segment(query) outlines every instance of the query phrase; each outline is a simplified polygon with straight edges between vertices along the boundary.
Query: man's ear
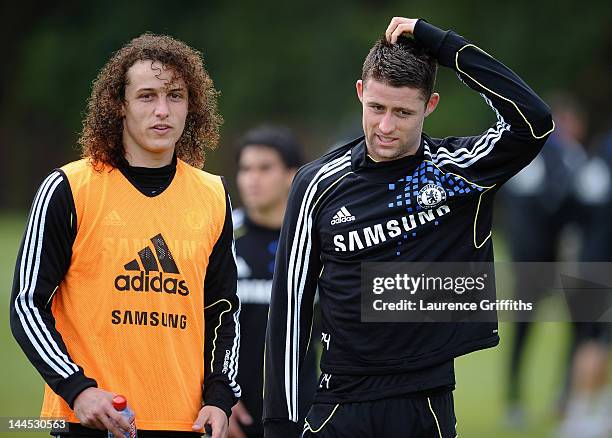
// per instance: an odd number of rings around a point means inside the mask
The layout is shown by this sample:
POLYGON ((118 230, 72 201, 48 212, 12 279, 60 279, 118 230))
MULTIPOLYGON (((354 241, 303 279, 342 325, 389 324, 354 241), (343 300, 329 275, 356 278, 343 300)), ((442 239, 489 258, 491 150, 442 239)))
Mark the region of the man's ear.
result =
POLYGON ((360 79, 356 81, 356 88, 358 99, 361 101, 359 102, 363 102, 363 87, 364 85, 362 80, 360 79))
POLYGON ((425 113, 425 117, 426 117, 433 112, 436 108, 438 104, 440 99, 440 95, 437 93, 432 93, 426 105, 425 113))

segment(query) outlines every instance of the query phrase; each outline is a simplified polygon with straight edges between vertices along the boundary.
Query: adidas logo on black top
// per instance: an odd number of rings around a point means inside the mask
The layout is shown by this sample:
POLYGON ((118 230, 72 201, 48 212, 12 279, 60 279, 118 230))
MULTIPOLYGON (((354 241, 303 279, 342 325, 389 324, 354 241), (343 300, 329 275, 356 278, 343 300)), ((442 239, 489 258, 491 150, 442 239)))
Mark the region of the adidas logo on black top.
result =
POLYGON ((128 274, 116 276, 114 284, 116 289, 120 291, 155 292, 165 292, 169 294, 177 294, 185 296, 189 293, 185 280, 180 280, 171 276, 164 276, 164 274, 180 274, 179 270, 167 245, 161 234, 159 234, 150 239, 155 250, 155 255, 149 245, 138 252, 139 258, 126 263, 123 268, 127 271, 139 271, 139 275, 130 275, 128 274))
POLYGON ((345 206, 343 206, 334 216, 331 221, 331 225, 334 225, 342 223, 354 221, 355 220, 355 216, 351 215, 351 213, 349 212, 345 206))

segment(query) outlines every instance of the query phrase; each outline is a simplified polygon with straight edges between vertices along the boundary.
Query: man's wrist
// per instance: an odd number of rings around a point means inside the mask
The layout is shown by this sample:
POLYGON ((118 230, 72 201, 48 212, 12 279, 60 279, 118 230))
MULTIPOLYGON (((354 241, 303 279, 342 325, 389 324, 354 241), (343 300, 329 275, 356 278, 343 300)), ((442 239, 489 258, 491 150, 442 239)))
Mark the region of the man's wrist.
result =
POLYGON ((217 381, 213 381, 204 384, 203 402, 205 406, 214 406, 219 408, 225 412, 228 418, 231 416, 231 410, 236 401, 232 390, 225 382, 217 381))
POLYGON ((415 26, 414 36, 416 41, 429 49, 431 53, 435 56, 440 65, 456 69, 456 56, 459 49, 469 43, 464 38, 452 31, 445 31, 440 29, 424 20, 419 19, 415 26))
POLYGON ((448 32, 441 29, 429 23, 423 19, 418 19, 415 25, 413 35, 416 40, 431 51, 433 55, 437 57, 439 55, 440 49, 448 32))
POLYGON ((59 384, 57 386, 54 390, 60 396, 61 396, 71 409, 73 409, 75 400, 85 389, 98 386, 96 381, 84 375, 83 371, 80 371, 70 376, 59 384))
POLYGON ((225 414, 226 415, 228 422, 231 415, 231 405, 228 409, 228 406, 220 404, 220 403, 213 401, 212 402, 204 403, 204 407, 207 406, 215 407, 221 410, 225 413, 225 414))
MULTIPOLYGON (((223 408, 214 404, 204 404, 202 408, 208 407, 212 407, 220 410, 224 413, 226 418, 226 421, 229 425, 229 420, 230 416, 227 411, 223 408)), ((230 412, 231 414, 231 410, 230 408, 230 412)))

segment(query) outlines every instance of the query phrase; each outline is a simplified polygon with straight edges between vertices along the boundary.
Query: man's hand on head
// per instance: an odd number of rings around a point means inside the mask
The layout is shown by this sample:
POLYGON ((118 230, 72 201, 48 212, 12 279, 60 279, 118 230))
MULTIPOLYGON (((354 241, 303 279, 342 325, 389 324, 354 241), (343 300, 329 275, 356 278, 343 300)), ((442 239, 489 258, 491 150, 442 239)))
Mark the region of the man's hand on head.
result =
POLYGON ((412 35, 414 31, 415 26, 418 19, 413 19, 401 17, 393 17, 385 32, 386 40, 392 44, 396 43, 399 36, 403 34, 407 34, 412 35))
POLYGON ((116 394, 111 393, 95 387, 89 387, 82 391, 76 398, 74 402, 74 413, 83 426, 95 429, 111 431, 115 436, 122 436, 125 431, 128 431, 130 426, 127 421, 112 405, 112 399, 116 394))

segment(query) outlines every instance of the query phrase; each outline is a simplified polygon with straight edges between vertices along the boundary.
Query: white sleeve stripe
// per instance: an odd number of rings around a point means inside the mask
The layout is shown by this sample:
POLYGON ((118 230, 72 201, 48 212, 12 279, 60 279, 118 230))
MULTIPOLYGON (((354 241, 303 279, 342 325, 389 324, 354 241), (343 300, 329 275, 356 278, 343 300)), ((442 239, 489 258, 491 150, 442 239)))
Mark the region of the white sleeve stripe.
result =
MULTIPOLYGON (((241 309, 241 304, 239 296, 236 296, 238 303, 237 311, 233 314, 235 334, 231 352, 228 377, 230 384, 234 390, 234 392, 240 393, 240 388, 235 380, 238 372, 240 342, 240 324, 239 320, 241 309), (238 388, 234 388, 235 385, 238 388)), ((234 237, 232 233, 232 254, 235 266, 236 264, 236 250, 234 237)), ((230 211, 232 211, 232 206, 230 196, 227 194, 228 203, 230 211)))
POLYGON ((483 98, 487 104, 494 112, 496 116, 497 122, 494 126, 490 128, 472 145, 469 151, 467 147, 455 149, 451 151, 444 147, 439 147, 433 156, 437 159, 443 157, 451 159, 461 160, 472 157, 477 154, 483 149, 482 145, 486 143, 491 136, 497 134, 500 129, 505 128, 510 128, 510 125, 506 123, 502 116, 487 97, 483 93, 479 93, 483 98))
POLYGON ((220 312, 219 317, 219 321, 214 330, 214 337, 212 342, 213 346, 211 354, 210 369, 211 374, 214 370, 215 351, 217 346, 218 330, 222 323, 222 318, 224 314, 230 312, 233 306, 232 306, 231 302, 226 299, 221 299, 205 307, 205 310, 220 303, 227 303, 228 308, 220 312))
POLYGON ((445 159, 439 160, 440 156, 449 156, 445 152, 446 148, 441 148, 434 154, 432 154, 426 141, 425 144, 425 153, 429 155, 432 161, 436 164, 440 166, 447 164, 452 164, 458 167, 464 168, 468 167, 489 154, 497 142, 502 136, 504 132, 510 130, 510 125, 505 122, 503 118, 496 109, 491 102, 485 95, 481 94, 485 101, 493 110, 498 118, 498 122, 495 126, 495 130, 489 129, 485 135, 474 145, 473 149, 466 154, 456 159, 450 157, 445 159), (467 159, 467 162, 460 162, 467 159))
MULTIPOLYGON (((285 394, 290 420, 293 416, 293 405, 292 388, 291 379, 295 376, 292 372, 294 355, 291 354, 292 346, 291 341, 293 311, 293 288, 295 265, 295 252, 297 248, 298 238, 299 232, 304 214, 305 205, 304 200, 306 200, 311 190, 314 183, 316 183, 321 175, 329 166, 334 164, 338 160, 334 160, 321 168, 317 173, 307 188, 300 209, 297 223, 297 227, 291 250, 287 276, 287 316, 286 327, 285 350, 285 367, 284 372, 285 394)), ((339 161, 346 161, 346 157, 350 156, 347 152, 339 161)))
POLYGON ((294 288, 298 281, 300 266, 295 270, 296 256, 296 250, 298 260, 302 261, 303 238, 302 237, 302 224, 305 210, 310 209, 310 204, 315 193, 319 180, 324 177, 325 172, 335 169, 343 165, 350 165, 350 150, 344 156, 329 163, 322 167, 317 173, 307 188, 300 209, 290 257, 288 273, 288 307, 286 341, 285 360, 285 389, 290 419, 297 422, 297 398, 293 395, 297 393, 297 352, 299 349, 299 335, 299 306, 295 299, 294 288), (298 340, 296 343, 296 336, 298 340))
POLYGON ((441 147, 434 153, 430 151, 427 144, 426 151, 430 156, 432 161, 439 165, 451 163, 463 168, 467 167, 490 153, 496 143, 501 137, 504 131, 510 130, 510 126, 502 117, 489 99, 483 94, 481 94, 485 101, 494 111, 498 120, 495 126, 486 131, 473 145, 471 150, 464 148, 460 148, 450 153, 447 148, 441 147), (469 163, 461 163, 465 160, 469 160, 469 163), (456 157, 454 156, 458 154, 462 154, 456 157))
POLYGON ((20 266, 20 291, 15 300, 15 308, 18 314, 23 328, 30 341, 43 360, 56 372, 66 379, 71 374, 71 370, 64 368, 60 360, 54 361, 45 350, 46 345, 41 346, 38 339, 39 337, 44 344, 42 335, 33 321, 32 314, 26 306, 26 294, 28 290, 25 284, 26 278, 26 268, 29 273, 32 264, 28 260, 28 256, 30 241, 32 237, 31 232, 38 217, 37 213, 42 202, 42 198, 47 195, 49 186, 59 176, 54 172, 44 181, 39 190, 34 201, 30 218, 26 229, 26 233, 20 266))
POLYGON ((306 191, 301 205, 291 250, 288 269, 287 308, 287 320, 285 350, 285 393, 290 421, 298 421, 297 402, 297 376, 299 344, 299 316, 302 296, 308 270, 308 260, 310 256, 311 244, 309 237, 311 232, 312 222, 312 201, 315 196, 319 181, 333 175, 351 165, 350 149, 346 154, 332 161, 321 168, 311 181, 306 191), (305 242, 306 248, 303 254, 305 242))
POLYGON ((509 129, 500 125, 500 129, 494 135, 489 137, 486 142, 480 150, 480 153, 472 157, 464 157, 470 159, 465 162, 460 162, 460 160, 449 159, 445 159, 438 161, 431 152, 427 143, 425 143, 425 153, 430 156, 432 162, 440 166, 451 164, 461 168, 465 168, 468 167, 489 154, 493 149, 498 140, 501 138, 503 133, 509 129))
MULTIPOLYGON (((241 302, 237 296, 238 304, 232 315, 234 323, 234 337, 228 363, 228 369, 227 376, 230 386, 235 394, 240 394, 240 387, 234 380, 238 370, 239 349, 240 337, 240 330, 239 317, 241 309, 241 302)), ((204 308, 207 309, 218 304, 224 302, 229 306, 219 314, 219 321, 214 330, 214 337, 212 343, 212 348, 210 364, 210 374, 214 371, 215 352, 217 346, 218 330, 222 323, 222 318, 225 313, 231 312, 233 307, 230 301, 224 298, 215 301, 204 308)), ((234 264, 236 264, 236 253, 234 240, 232 235, 232 241, 231 248, 234 264)), ((227 194, 228 206, 230 213, 232 210, 230 196, 227 194)))
POLYGON ((59 173, 54 172, 43 181, 34 201, 30 218, 27 225, 23 251, 20 266, 20 283, 21 289, 27 289, 30 284, 32 272, 32 267, 33 259, 30 253, 34 250, 33 241, 36 241, 36 234, 40 225, 40 209, 49 193, 49 189, 52 184, 59 179, 61 181, 59 173))
POLYGON ((15 300, 15 307, 19 315, 20 320, 25 332, 33 346, 45 363, 65 379, 79 370, 78 368, 59 347, 47 329, 38 310, 34 304, 34 293, 37 283, 44 232, 47 208, 55 190, 62 181, 62 175, 58 172, 54 172, 47 177, 36 195, 26 233, 20 266, 20 291, 15 300))
POLYGON ((34 312, 36 320, 39 324, 49 343, 52 348, 64 361, 69 367, 69 372, 71 368, 75 373, 79 370, 77 365, 72 362, 69 358, 59 347, 53 339, 42 319, 38 309, 34 304, 34 292, 36 287, 40 265, 40 257, 42 250, 47 210, 49 203, 54 192, 57 187, 61 182, 63 178, 59 178, 53 182, 53 184, 45 201, 42 212, 40 215, 40 227, 37 231, 37 235, 38 239, 36 243, 34 271, 32 273, 32 283, 27 294, 28 306, 34 312))
POLYGON ((237 375, 238 369, 239 354, 240 338, 240 327, 239 318, 241 310, 241 303, 239 303, 238 309, 234 314, 235 333, 230 360, 228 378, 231 384, 236 384, 235 379, 237 375))
POLYGON ((480 153, 487 148, 491 139, 499 134, 500 130, 504 130, 508 125, 503 121, 501 122, 497 122, 494 126, 489 129, 472 145, 472 149, 468 150, 465 148, 460 148, 450 153, 445 152, 446 148, 441 147, 434 153, 431 155, 438 161, 442 161, 443 158, 453 162, 460 162, 472 158, 480 153), (464 152, 460 155, 455 157, 453 153, 464 152))
MULTIPOLYGON (((290 256, 288 271, 288 284, 287 293, 288 297, 287 312, 286 342, 285 349, 285 393, 289 414, 289 418, 293 419, 297 410, 294 402, 293 391, 294 386, 298 389, 295 380, 297 372, 294 368, 297 362, 295 350, 300 348, 296 344, 295 339, 296 331, 292 330, 297 322, 299 328, 299 312, 297 317, 294 317, 295 310, 293 284, 297 282, 295 264, 295 254, 298 247, 298 241, 300 240, 302 223, 306 206, 311 202, 313 195, 311 191, 316 190, 316 186, 321 176, 325 171, 338 166, 346 162, 350 163, 350 155, 348 152, 344 156, 327 164, 319 170, 307 188, 301 205, 290 256)), ((301 245, 300 245, 298 257, 301 261, 301 245)))
POLYGON ((492 135, 494 135, 499 131, 500 122, 498 122, 490 128, 476 141, 472 144, 469 150, 465 147, 450 151, 444 147, 440 147, 433 155, 436 159, 445 158, 451 159, 459 161, 477 154, 482 147, 492 135))

